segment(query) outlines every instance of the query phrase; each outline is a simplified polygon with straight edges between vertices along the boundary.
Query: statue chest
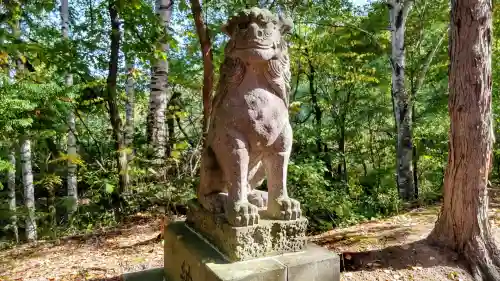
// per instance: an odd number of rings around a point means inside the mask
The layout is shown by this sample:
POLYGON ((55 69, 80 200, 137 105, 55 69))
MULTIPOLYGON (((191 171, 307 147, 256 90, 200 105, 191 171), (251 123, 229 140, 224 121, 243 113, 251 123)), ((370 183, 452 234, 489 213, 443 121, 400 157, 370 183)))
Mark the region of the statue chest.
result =
POLYGON ((287 108, 282 98, 275 93, 271 84, 262 72, 253 71, 249 70, 239 85, 229 90, 227 94, 229 106, 238 108, 248 110, 251 115, 252 112, 269 111, 267 110, 276 111, 276 113, 282 112, 287 114, 287 108))
POLYGON ((284 101, 270 90, 262 87, 239 87, 228 92, 229 97, 225 100, 223 108, 226 114, 233 115, 233 118, 239 119, 238 117, 254 121, 262 119, 273 118, 288 118, 288 111, 284 101))
POLYGON ((225 132, 228 128, 233 128, 245 135, 250 143, 261 143, 267 146, 274 142, 285 126, 289 123, 288 116, 288 111, 284 101, 272 92, 266 89, 258 87, 248 88, 240 88, 227 92, 232 97, 225 100, 221 109, 216 116, 216 127, 223 128, 225 132))

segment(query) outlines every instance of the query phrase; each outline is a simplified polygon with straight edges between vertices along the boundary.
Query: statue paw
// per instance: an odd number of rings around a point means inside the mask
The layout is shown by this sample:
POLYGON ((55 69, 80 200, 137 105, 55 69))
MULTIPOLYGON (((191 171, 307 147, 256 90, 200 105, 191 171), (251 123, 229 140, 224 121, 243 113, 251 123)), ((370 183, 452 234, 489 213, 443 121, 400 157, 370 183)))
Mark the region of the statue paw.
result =
POLYGON ((286 197, 280 197, 276 199, 269 202, 267 212, 269 216, 275 219, 284 220, 295 220, 301 218, 301 213, 300 204, 297 200, 286 197))
POLYGON ((267 207, 268 203, 268 193, 264 191, 258 190, 254 190, 249 193, 247 197, 249 202, 259 208, 263 208, 267 207))
POLYGON ((254 205, 247 201, 239 201, 235 202, 228 202, 226 209, 226 217, 229 223, 234 226, 249 226, 258 224, 259 218, 258 208, 254 205))
POLYGON ((224 207, 226 203, 227 199, 227 193, 213 193, 215 194, 211 194, 201 197, 198 199, 201 204, 204 208, 210 212, 215 213, 223 213, 224 211, 224 207))

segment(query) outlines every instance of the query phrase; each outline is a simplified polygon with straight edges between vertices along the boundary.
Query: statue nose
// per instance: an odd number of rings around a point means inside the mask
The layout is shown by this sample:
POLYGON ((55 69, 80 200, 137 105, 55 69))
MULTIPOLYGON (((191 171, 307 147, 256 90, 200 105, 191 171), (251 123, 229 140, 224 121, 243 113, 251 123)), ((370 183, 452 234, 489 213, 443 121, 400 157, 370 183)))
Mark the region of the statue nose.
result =
POLYGON ((262 39, 263 35, 263 32, 257 24, 253 23, 250 26, 250 28, 252 32, 251 34, 257 39, 262 39))

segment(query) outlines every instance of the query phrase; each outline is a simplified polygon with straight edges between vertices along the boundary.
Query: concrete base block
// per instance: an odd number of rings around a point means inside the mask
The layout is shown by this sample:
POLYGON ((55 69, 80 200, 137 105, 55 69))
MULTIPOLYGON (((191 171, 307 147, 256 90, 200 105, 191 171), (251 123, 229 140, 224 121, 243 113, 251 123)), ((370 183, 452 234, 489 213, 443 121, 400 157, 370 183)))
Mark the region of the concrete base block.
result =
POLYGON ((306 247, 306 231, 308 222, 306 218, 302 218, 292 221, 272 220, 266 218, 264 212, 261 213, 261 218, 258 225, 243 227, 236 227, 229 225, 223 214, 213 214, 208 212, 200 206, 196 200, 189 202, 189 207, 186 222, 190 227, 194 229, 219 249, 229 261, 241 261, 287 253, 301 251, 306 247))
POLYGON ((316 245, 308 244, 303 251, 237 262, 231 262, 215 247, 185 223, 181 221, 172 223, 165 229, 164 258, 164 266, 166 281, 305 281, 340 281, 340 264, 338 255, 316 245))

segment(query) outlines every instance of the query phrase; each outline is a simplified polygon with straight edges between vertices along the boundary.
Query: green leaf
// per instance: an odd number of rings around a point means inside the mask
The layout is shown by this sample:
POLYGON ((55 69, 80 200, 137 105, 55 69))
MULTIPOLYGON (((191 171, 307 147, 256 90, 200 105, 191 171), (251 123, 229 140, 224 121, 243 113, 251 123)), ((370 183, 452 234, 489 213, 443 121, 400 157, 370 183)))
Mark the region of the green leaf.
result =
POLYGON ((184 150, 188 148, 189 144, 187 141, 182 141, 184 142, 176 143, 174 145, 174 149, 177 150, 184 150))
POLYGON ((171 157, 175 159, 176 159, 180 158, 181 154, 181 152, 177 150, 175 150, 171 152, 171 157))
POLYGON ((107 183, 105 183, 105 192, 109 194, 113 193, 115 187, 111 184, 107 183))

